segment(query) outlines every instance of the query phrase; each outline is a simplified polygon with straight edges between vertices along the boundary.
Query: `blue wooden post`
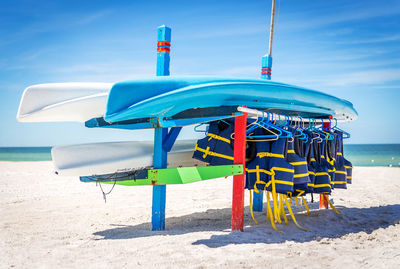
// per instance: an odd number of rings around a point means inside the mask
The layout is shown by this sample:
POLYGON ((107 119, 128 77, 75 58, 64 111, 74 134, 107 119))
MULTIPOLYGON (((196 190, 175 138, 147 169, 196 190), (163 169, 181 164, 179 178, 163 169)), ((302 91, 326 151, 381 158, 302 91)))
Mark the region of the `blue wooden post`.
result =
MULTIPOLYGON (((272 56, 268 54, 262 57, 261 75, 261 78, 269 80, 271 80, 272 57, 272 56)), ((253 211, 260 212, 262 212, 263 208, 263 192, 258 193, 254 192, 253 193, 253 211)))
MULTIPOLYGON (((167 76, 171 73, 169 71, 170 55, 171 29, 163 25, 158 28, 157 35, 157 76, 167 76)), ((153 188, 152 211, 152 230, 165 230, 165 215, 166 193, 166 185, 155 185, 153 188)), ((167 151, 164 149, 163 144, 168 132, 168 128, 155 128, 154 143, 154 158, 153 162, 154 168, 166 168, 167 164, 167 151)))

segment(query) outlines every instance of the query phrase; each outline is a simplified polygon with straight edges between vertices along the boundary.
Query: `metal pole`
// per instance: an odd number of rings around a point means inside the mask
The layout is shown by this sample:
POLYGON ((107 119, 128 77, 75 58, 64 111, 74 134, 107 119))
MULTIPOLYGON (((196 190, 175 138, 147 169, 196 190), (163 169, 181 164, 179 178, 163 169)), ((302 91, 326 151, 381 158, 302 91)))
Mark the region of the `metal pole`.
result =
MULTIPOLYGON (((168 76, 169 74, 170 55, 171 29, 163 25, 158 28, 157 33, 157 38, 158 42, 157 47, 157 76, 168 76)), ((152 211, 152 230, 165 230, 165 215, 166 193, 166 185, 154 185, 153 188, 152 211)), ((168 128, 155 128, 154 143, 154 155, 153 164, 154 168, 166 168, 167 164, 167 153, 163 146, 163 144, 168 132, 168 128)))

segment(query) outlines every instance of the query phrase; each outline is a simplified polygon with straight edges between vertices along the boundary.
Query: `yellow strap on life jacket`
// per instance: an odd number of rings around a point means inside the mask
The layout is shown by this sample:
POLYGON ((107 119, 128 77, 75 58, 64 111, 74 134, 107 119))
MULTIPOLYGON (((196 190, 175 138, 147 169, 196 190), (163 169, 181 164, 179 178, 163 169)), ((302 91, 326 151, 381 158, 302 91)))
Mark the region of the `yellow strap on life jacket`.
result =
POLYGON ((305 207, 307 211, 307 215, 310 215, 310 213, 308 205, 304 197, 303 196, 301 197, 305 207))
POLYGON ((309 187, 313 187, 313 189, 315 185, 311 183, 307 183, 308 188, 309 187))
POLYGON ((336 184, 347 184, 347 181, 333 181, 334 186, 336 184))
POLYGON ((336 155, 339 156, 343 156, 343 155, 341 152, 337 152, 336 155))
POLYGON ((315 173, 316 176, 327 175, 329 178, 330 180, 330 175, 326 172, 319 172, 315 173))
POLYGON ((272 172, 272 170, 286 172, 290 173, 294 173, 294 169, 290 169, 281 167, 272 167, 271 170, 272 172))
POLYGON ((279 199, 280 194, 277 194, 277 200, 278 208, 275 210, 274 208, 275 218, 275 222, 276 222, 280 224, 281 222, 281 208, 283 205, 283 203, 281 199, 279 199))
POLYGON ((346 169, 352 169, 354 167, 350 166, 345 166, 346 169))
POLYGON ((252 190, 249 190, 250 194, 250 208, 251 216, 256 225, 258 225, 258 223, 254 216, 253 211, 252 196, 252 190))
POLYGON ((281 213, 283 218, 285 222, 285 225, 288 225, 288 220, 286 216, 286 214, 284 208, 283 198, 282 195, 284 194, 279 194, 280 200, 282 201, 281 205, 280 212, 281 213))
POLYGON ((284 155, 282 154, 278 154, 267 152, 258 152, 256 156, 260 158, 267 157, 271 157, 284 158, 284 155))
POLYGON ((311 157, 310 162, 316 162, 316 159, 314 158, 312 158, 311 157))
POLYGON ((307 162, 305 161, 301 161, 297 162, 290 162, 290 164, 295 166, 300 165, 307 165, 307 162))
POLYGON ((295 151, 293 150, 287 150, 287 153, 295 153, 295 151))
POLYGON ((294 178, 305 177, 309 176, 309 173, 305 173, 301 174, 294 174, 294 178))
POLYGON ((297 194, 296 198, 304 194, 305 192, 305 190, 296 189, 296 191, 298 192, 298 196, 297 194))
POLYGON ((234 157, 217 153, 215 152, 210 151, 210 147, 205 148, 207 149, 203 149, 199 147, 198 146, 197 144, 195 147, 195 151, 197 150, 204 153, 203 156, 203 158, 206 158, 207 155, 218 157, 231 160, 233 161, 234 159, 234 157))
POLYGON ((293 220, 297 227, 298 227, 303 230, 308 232, 309 231, 308 229, 303 227, 298 224, 296 219, 294 215, 290 205, 287 199, 287 196, 284 195, 284 200, 286 205, 293 220))
POLYGON ((215 139, 226 142, 226 143, 230 144, 232 142, 229 139, 219 136, 215 134, 208 133, 207 136, 211 137, 208 140, 210 141, 212 138, 215 139))
POLYGON ((278 200, 276 190, 276 186, 275 173, 274 166, 271 170, 272 175, 271 175, 272 193, 273 204, 274 212, 275 217, 276 215, 278 210, 278 206, 277 201, 278 200))
POLYGON ((352 179, 352 176, 347 176, 347 179, 352 179))
POLYGON ((338 214, 340 214, 340 212, 334 207, 329 198, 327 198, 329 204, 332 209, 338 214))
POLYGON ((331 185, 329 184, 314 184, 314 188, 318 188, 327 187, 331 188, 331 185))
POLYGON ((338 174, 343 174, 347 175, 346 171, 344 171, 336 170, 335 173, 338 174))
POLYGON ((280 231, 276 228, 273 215, 272 212, 270 202, 270 195, 268 191, 266 192, 267 198, 267 222, 269 217, 272 226, 275 231, 278 232, 282 233, 282 231, 280 231))

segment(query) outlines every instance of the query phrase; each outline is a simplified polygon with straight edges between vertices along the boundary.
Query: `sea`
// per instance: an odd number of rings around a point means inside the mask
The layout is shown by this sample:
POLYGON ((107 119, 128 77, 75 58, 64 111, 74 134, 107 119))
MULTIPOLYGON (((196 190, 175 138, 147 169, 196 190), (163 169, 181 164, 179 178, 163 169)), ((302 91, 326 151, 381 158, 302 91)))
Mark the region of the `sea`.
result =
MULTIPOLYGON (((344 154, 345 158, 352 162, 353 165, 358 166, 377 166, 396 167, 400 167, 400 144, 350 144, 348 145, 344 145, 344 154)), ((51 147, 0 147, 0 161, 51 161, 51 147)))

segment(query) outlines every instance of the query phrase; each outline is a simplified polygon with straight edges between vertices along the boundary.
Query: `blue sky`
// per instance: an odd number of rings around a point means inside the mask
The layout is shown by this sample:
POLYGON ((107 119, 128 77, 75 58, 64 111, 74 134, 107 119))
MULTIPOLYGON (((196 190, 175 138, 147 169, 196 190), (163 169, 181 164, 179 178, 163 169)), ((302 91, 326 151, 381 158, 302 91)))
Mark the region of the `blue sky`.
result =
MULTIPOLYGON (((81 81, 114 82, 155 74, 155 60, 156 28, 164 23, 172 28, 171 75, 208 75, 259 78, 261 57, 266 53, 271 1, 115 1, 33 1, 3 0, 0 10, 0 111, 3 116, 2 127, 0 131, 0 146, 41 146, 102 141, 137 140, 147 140, 152 138, 152 131, 134 131, 87 129, 80 123, 18 123, 15 118, 22 93, 27 86, 40 83, 81 81)), ((337 0, 325 1, 281 0, 273 49, 273 80, 319 90, 351 101, 359 113, 359 120, 340 125, 353 135, 347 143, 400 143, 400 125, 398 121, 400 110, 400 1, 351 1, 337 0)), ((192 128, 186 128, 181 138, 193 138, 192 128)))

